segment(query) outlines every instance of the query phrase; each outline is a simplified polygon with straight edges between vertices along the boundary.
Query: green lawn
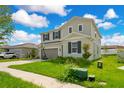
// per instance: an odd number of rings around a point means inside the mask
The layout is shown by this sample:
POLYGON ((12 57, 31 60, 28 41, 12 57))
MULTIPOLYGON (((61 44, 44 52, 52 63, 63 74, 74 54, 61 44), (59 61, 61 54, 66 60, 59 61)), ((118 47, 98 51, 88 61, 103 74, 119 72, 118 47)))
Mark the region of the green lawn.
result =
POLYGON ((33 84, 22 80, 18 78, 13 77, 8 74, 4 72, 0 72, 0 88, 37 88, 39 87, 33 84))
MULTIPOLYGON (((122 89, 124 86, 124 70, 121 70, 117 69, 117 67, 122 66, 124 66, 124 63, 118 63, 117 60, 116 56, 107 56, 105 57, 101 57, 103 58, 99 60, 101 60, 104 62, 103 69, 101 69, 97 68, 97 62, 98 60, 93 62, 89 65, 89 62, 88 64, 88 65, 87 65, 83 63, 82 63, 77 66, 82 67, 87 67, 88 69, 88 73, 90 74, 94 74, 96 77, 96 81, 94 82, 90 82, 88 81, 78 82, 82 85, 86 87, 100 87, 119 88, 121 87, 122 89), (107 84, 105 85, 100 85, 99 82, 103 82, 107 84)), ((57 78, 61 77, 69 66, 69 64, 60 64, 49 62, 38 62, 34 63, 30 63, 21 65, 11 66, 9 67, 19 69, 27 71, 36 73, 41 74, 52 77, 57 78)), ((78 64, 74 64, 72 65, 76 65, 78 64)))
POLYGON ((49 62, 34 62, 36 63, 31 63, 20 65, 14 65, 9 67, 14 68, 20 69, 26 71, 33 72, 34 73, 41 74, 52 77, 57 78, 59 78, 64 72, 66 68, 68 68, 69 65, 65 64, 67 65, 53 63, 49 62))
POLYGON ((90 74, 94 74, 96 77, 96 82, 93 83, 86 81, 82 83, 84 86, 91 87, 100 87, 115 88, 124 88, 124 70, 117 69, 117 67, 122 66, 124 66, 124 63, 118 63, 117 58, 116 56, 106 56, 101 59, 104 63, 104 65, 103 69, 98 69, 96 65, 97 65, 97 64, 96 60, 92 65, 90 65, 88 69, 89 73, 90 74), (106 82, 106 85, 104 86, 102 86, 98 84, 100 82, 106 82))
POLYGON ((17 61, 26 60, 30 60, 27 58, 19 58, 21 59, 17 58, 19 59, 15 58, 17 59, 0 59, 0 62, 10 62, 17 61))

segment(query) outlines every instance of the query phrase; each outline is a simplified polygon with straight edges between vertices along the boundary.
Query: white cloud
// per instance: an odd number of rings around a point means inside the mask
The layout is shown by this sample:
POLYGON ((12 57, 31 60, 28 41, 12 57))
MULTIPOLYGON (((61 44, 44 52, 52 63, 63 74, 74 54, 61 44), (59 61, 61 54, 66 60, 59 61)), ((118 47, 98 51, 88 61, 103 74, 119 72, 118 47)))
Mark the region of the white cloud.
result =
POLYGON ((22 8, 29 11, 36 12, 40 12, 46 14, 57 14, 61 16, 66 16, 71 10, 70 9, 68 10, 64 8, 67 6, 63 5, 54 6, 42 5, 24 5, 26 6, 21 6, 21 8, 22 8))
POLYGON ((101 39, 101 44, 104 45, 124 45, 124 35, 121 35, 120 33, 116 33, 111 36, 103 36, 102 41, 101 39))
POLYGON ((117 23, 119 25, 124 25, 124 21, 120 19, 117 23))
POLYGON ((12 19, 16 22, 21 24, 24 25, 31 27, 42 28, 43 27, 47 27, 49 22, 46 18, 46 17, 36 15, 38 14, 33 14, 29 15, 26 11, 21 9, 22 10, 19 10, 15 13, 12 14, 12 19))
POLYGON ((10 43, 13 44, 27 43, 39 43, 40 41, 40 35, 32 34, 33 33, 30 34, 22 30, 17 30, 13 33, 13 37, 12 35, 10 43))
POLYGON ((110 10, 109 8, 104 16, 105 19, 108 19, 119 18, 119 17, 114 10, 115 9, 110 8, 110 10))
POLYGON ((98 26, 98 28, 102 28, 106 30, 110 29, 111 28, 115 27, 115 25, 110 22, 102 22, 104 23, 99 23, 98 26))
POLYGON ((59 25, 55 26, 55 30, 56 29, 62 26, 68 22, 66 21, 64 22, 59 25))
POLYGON ((96 24, 103 22, 103 20, 102 19, 98 19, 97 16, 90 14, 84 14, 84 16, 82 17, 86 18, 90 18, 94 20, 96 24))

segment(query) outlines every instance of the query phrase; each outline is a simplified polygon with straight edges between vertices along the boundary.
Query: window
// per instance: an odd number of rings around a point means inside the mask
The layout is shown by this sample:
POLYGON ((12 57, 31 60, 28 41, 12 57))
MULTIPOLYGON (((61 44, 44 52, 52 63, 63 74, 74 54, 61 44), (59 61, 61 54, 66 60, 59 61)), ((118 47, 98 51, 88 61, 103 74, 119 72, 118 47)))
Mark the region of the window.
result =
POLYGON ((95 31, 95 33, 95 38, 97 35, 95 31))
POLYGON ((79 25, 79 31, 83 31, 83 25, 79 25))
POLYGON ((49 40, 49 33, 45 34, 43 34, 43 40, 46 41, 44 40, 49 40))
POLYGON ((71 33, 72 33, 72 26, 68 27, 68 32, 71 33))
POLYGON ((78 42, 68 42, 68 52, 69 54, 74 53, 81 53, 81 41, 76 41, 78 42))
POLYGON ((60 31, 56 32, 53 32, 53 39, 57 39, 60 38, 60 31))
POLYGON ((72 45, 71 49, 72 53, 78 53, 78 43, 76 42, 72 42, 71 45, 72 43, 71 47, 72 45))
POLYGON ((7 52, 4 54, 15 54, 13 53, 7 52))

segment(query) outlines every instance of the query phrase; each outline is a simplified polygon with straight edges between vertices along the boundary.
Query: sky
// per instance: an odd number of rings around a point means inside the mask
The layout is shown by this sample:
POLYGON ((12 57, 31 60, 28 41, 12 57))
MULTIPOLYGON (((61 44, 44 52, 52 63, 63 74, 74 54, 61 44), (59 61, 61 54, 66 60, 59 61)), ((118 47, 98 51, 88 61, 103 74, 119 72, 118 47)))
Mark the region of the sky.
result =
POLYGON ((124 14, 123 9, 124 11, 124 6, 120 6, 118 5, 114 6, 110 5, 109 6, 105 5, 104 6, 100 5, 62 5, 56 6, 40 5, 42 6, 34 5, 28 5, 18 6, 16 6, 14 5, 9 7, 12 9, 12 20, 14 21, 15 25, 15 31, 11 38, 9 42, 10 45, 15 45, 25 43, 35 43, 37 44, 41 42, 40 37, 40 33, 43 32, 48 32, 48 31, 56 28, 62 25, 70 19, 75 16, 85 17, 86 18, 90 18, 94 19, 95 22, 102 37, 101 42, 102 45, 124 45, 124 14))

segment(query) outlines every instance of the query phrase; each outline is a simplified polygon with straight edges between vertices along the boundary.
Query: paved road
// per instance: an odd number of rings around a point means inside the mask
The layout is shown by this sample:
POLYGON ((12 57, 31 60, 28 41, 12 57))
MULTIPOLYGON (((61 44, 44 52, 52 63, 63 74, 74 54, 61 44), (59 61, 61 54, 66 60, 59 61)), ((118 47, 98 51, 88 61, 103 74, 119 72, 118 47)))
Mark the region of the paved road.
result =
POLYGON ((69 83, 65 83, 61 82, 54 78, 49 77, 42 75, 37 74, 29 72, 18 70, 10 68, 8 68, 8 66, 13 65, 17 65, 29 63, 39 61, 37 60, 32 60, 28 61, 23 61, 9 62, 0 63, 0 71, 2 71, 6 72, 15 77, 20 78, 26 81, 31 82, 39 86, 42 86, 48 88, 85 88, 79 85, 69 83))

